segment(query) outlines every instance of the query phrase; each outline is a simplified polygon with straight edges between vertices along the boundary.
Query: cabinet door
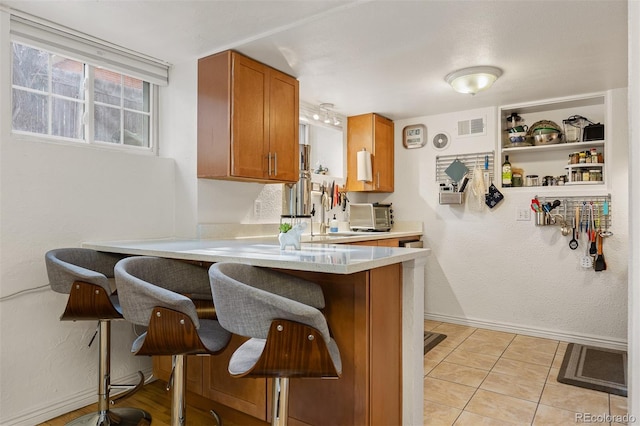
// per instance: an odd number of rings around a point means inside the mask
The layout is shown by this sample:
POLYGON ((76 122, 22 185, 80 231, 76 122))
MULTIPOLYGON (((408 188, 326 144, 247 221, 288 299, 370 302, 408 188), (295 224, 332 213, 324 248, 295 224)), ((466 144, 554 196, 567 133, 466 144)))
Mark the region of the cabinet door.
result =
POLYGON ((271 69, 269 97, 269 146, 268 153, 271 157, 268 167, 269 178, 277 181, 296 182, 299 178, 299 159, 298 155, 299 133, 299 85, 297 80, 289 76, 271 69))
POLYGON ((247 339, 234 334, 229 344, 222 353, 210 356, 203 366, 204 377, 203 382, 203 396, 244 413, 265 421, 267 416, 267 389, 266 378, 233 378, 228 372, 228 366, 231 355, 247 339))
POLYGON ((347 191, 374 192, 394 192, 394 127, 392 121, 376 114, 365 114, 358 116, 348 117, 347 164, 347 191), (368 182, 357 181, 357 152, 363 149, 372 153, 372 181, 368 182))
POLYGON ((234 54, 232 68, 232 117, 231 124, 232 128, 231 145, 231 175, 236 177, 263 179, 268 177, 268 173, 269 131, 268 121, 269 69, 264 65, 243 56, 234 54))
POLYGON ((357 180, 357 152, 365 149, 373 154, 373 114, 365 114, 363 115, 348 117, 347 134, 347 176, 346 183, 347 191, 369 191, 373 190, 373 186, 372 182, 363 182, 357 180))
POLYGON ((392 121, 378 115, 374 115, 374 156, 372 162, 373 179, 374 191, 385 192, 394 192, 394 126, 392 121))

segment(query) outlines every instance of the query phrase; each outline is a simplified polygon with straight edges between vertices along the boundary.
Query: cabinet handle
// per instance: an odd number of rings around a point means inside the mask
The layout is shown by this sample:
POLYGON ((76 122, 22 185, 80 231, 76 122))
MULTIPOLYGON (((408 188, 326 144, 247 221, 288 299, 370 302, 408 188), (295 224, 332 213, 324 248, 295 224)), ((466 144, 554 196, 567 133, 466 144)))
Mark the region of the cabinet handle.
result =
POLYGON ((377 182, 376 186, 379 190, 380 186, 380 174, 379 170, 376 174, 377 178, 377 182))
POLYGON ((277 176, 278 174, 277 154, 277 152, 274 152, 273 157, 274 155, 274 176, 277 176))

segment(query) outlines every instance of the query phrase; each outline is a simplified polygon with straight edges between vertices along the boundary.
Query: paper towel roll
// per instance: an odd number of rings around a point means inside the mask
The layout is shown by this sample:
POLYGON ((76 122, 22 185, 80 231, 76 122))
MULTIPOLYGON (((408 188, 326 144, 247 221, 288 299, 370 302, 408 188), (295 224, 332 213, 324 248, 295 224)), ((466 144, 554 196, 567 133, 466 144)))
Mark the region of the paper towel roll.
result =
POLYGON ((371 153, 363 149, 363 150, 357 152, 357 181, 372 181, 372 176, 371 153))

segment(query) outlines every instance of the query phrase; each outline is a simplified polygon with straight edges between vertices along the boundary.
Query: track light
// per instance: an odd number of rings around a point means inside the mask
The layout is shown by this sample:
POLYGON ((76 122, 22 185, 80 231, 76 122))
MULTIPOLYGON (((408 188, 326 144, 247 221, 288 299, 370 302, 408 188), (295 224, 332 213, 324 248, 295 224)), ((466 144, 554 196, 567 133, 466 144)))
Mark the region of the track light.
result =
POLYGON ((319 112, 314 112, 312 116, 314 120, 318 121, 322 119, 323 123, 336 126, 340 126, 341 121, 332 110, 335 104, 329 103, 321 103, 319 106, 319 112))

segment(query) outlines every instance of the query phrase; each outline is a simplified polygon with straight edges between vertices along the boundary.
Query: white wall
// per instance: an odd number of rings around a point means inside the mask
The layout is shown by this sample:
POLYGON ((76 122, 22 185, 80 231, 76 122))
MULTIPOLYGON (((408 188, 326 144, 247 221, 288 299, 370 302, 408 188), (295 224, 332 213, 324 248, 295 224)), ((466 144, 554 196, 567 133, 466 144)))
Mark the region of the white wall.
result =
POLYGON ((612 92, 613 122, 607 124, 614 132, 614 149, 610 159, 613 231, 615 235, 606 240, 605 253, 608 270, 603 272, 585 271, 578 265, 582 250, 572 251, 568 248, 568 239, 560 235, 559 227, 536 228, 532 222, 516 221, 516 207, 527 208, 536 191, 526 192, 504 190, 505 200, 492 210, 474 211, 467 205, 458 206, 439 205, 435 173, 435 156, 497 150, 496 122, 497 108, 493 108, 395 121, 395 192, 387 196, 370 194, 369 201, 385 200, 393 202, 397 220, 419 220, 424 222, 426 246, 434 250, 427 263, 425 297, 426 317, 578 341, 595 341, 613 346, 625 346, 627 335, 627 223, 628 217, 626 89, 612 92), (404 126, 421 122, 427 126, 429 142, 435 134, 443 131, 452 136, 451 146, 443 151, 437 151, 430 146, 409 150, 402 148, 401 133, 404 126), (486 136, 457 138, 457 121, 486 115, 488 130, 486 136))
MULTIPOLYGON (((67 296, 49 290, 43 255, 47 250, 59 247, 78 247, 83 241, 134 238, 146 238, 172 235, 174 231, 174 161, 169 159, 82 146, 65 145, 35 140, 16 140, 10 136, 10 85, 9 76, 8 17, 0 11, 0 206, 0 298, 0 395, 0 424, 20 424, 31 425, 96 401, 98 345, 87 346, 97 324, 92 321, 66 322, 57 321, 66 303, 67 296), (7 298, 12 294, 40 286, 44 289, 7 298)), ((136 357, 129 353, 134 336, 130 325, 122 321, 112 326, 112 383, 130 379, 137 370, 150 370, 150 360, 146 357, 136 357)))

